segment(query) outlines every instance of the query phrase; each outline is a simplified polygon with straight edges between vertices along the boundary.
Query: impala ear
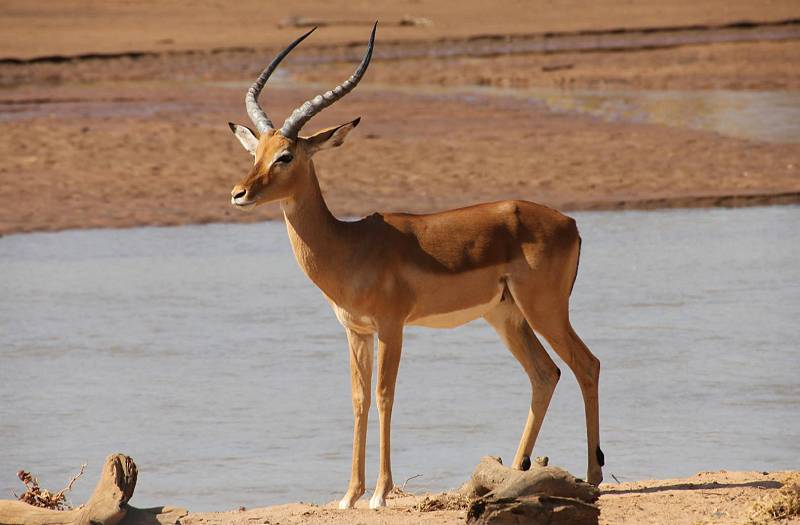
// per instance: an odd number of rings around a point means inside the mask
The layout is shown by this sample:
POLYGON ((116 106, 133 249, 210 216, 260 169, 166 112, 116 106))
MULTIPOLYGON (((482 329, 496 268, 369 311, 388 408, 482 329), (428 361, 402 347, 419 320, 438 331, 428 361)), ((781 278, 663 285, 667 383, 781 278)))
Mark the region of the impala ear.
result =
POLYGON ((320 131, 313 135, 304 139, 308 147, 310 156, 319 151, 325 149, 333 148, 342 145, 348 133, 358 125, 360 121, 360 117, 352 121, 341 125, 320 131))
POLYGON ((259 141, 254 132, 246 126, 235 124, 229 122, 229 126, 238 140, 239 140, 242 145, 251 155, 255 156, 257 146, 259 141))

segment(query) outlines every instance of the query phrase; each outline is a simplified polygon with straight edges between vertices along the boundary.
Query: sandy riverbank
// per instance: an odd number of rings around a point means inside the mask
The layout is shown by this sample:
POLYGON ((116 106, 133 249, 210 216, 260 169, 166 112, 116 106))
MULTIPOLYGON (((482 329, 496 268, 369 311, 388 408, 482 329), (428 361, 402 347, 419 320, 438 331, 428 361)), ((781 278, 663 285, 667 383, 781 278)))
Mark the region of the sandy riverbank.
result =
MULTIPOLYGON (((602 209, 783 203, 800 201, 800 144, 766 142, 677 127, 600 119, 570 112, 551 112, 547 107, 507 95, 503 88, 551 88, 653 90, 797 91, 800 87, 800 40, 718 42, 656 49, 495 55, 419 56, 419 49, 458 49, 475 44, 474 36, 702 24, 792 19, 796 10, 791 2, 716 5, 674 1, 668 8, 656 2, 627 9, 597 3, 590 10, 566 1, 555 15, 553 9, 510 4, 492 14, 481 11, 483 3, 469 3, 447 14, 432 4, 378 7, 377 15, 390 22, 407 14, 431 19, 432 26, 382 26, 378 44, 396 55, 377 58, 359 90, 315 119, 308 131, 361 116, 364 122, 341 149, 318 156, 317 167, 329 205, 338 215, 357 216, 379 210, 425 212, 496 199, 521 198, 568 209, 602 209), (499 88, 496 92, 469 93, 475 86, 499 88)), ((298 32, 298 27, 276 28, 286 16, 313 16, 327 24, 286 65, 287 76, 268 87, 264 105, 277 122, 305 99, 348 75, 367 35, 362 12, 316 10, 300 2, 290 11, 264 14, 265 32, 227 19, 244 20, 249 3, 218 13, 211 3, 188 9, 143 10, 111 3, 93 7, 74 1, 53 12, 11 5, 2 22, 19 37, 0 44, 0 57, 30 58, 88 53, 124 53, 137 50, 153 54, 0 64, 0 233, 81 228, 261 220, 280 216, 277 206, 266 206, 245 214, 229 207, 229 189, 248 171, 250 161, 227 129, 227 121, 246 122, 242 100, 245 88, 280 43, 298 32), (216 31, 202 31, 217 15, 216 31), (36 38, 46 27, 49 38, 36 38)))
MULTIPOLYGON (((779 521, 766 518, 763 509, 776 508, 775 502, 785 501, 787 492, 796 502, 800 495, 796 490, 790 491, 788 487, 800 480, 800 472, 719 472, 702 472, 686 479, 653 480, 627 483, 606 483, 601 486, 602 494, 599 501, 601 524, 672 525, 720 524, 738 525, 767 523, 800 524, 800 516, 779 521)), ((180 520, 184 525, 215 524, 279 524, 283 525, 306 524, 344 525, 358 523, 366 525, 397 525, 410 523, 430 525, 464 524, 465 510, 440 510, 421 512, 418 507, 425 499, 425 495, 398 495, 389 500, 389 507, 378 511, 369 510, 364 499, 356 510, 344 511, 337 510, 334 502, 321 506, 299 503, 219 513, 191 513, 180 520)))

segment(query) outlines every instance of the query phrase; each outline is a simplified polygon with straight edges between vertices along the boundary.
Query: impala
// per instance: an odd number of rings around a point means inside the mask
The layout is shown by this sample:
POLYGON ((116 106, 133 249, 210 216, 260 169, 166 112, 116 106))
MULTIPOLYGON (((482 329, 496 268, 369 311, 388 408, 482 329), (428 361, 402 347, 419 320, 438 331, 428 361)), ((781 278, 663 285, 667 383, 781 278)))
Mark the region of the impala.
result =
POLYGON ((304 136, 298 132, 313 116, 351 91, 364 76, 373 52, 376 24, 373 28, 365 56, 352 76, 339 86, 300 105, 277 130, 256 100, 269 77, 284 57, 315 29, 301 36, 275 57, 246 93, 246 109, 257 131, 241 125, 229 124, 236 137, 255 160, 253 168, 232 191, 232 204, 241 209, 278 200, 282 208, 291 245, 298 264, 328 299, 348 338, 354 424, 351 480, 339 508, 350 508, 365 492, 365 444, 371 393, 374 336, 378 341, 376 397, 380 424, 380 470, 370 508, 382 507, 393 485, 390 462, 390 428, 394 395, 405 324, 449 329, 482 316, 497 332, 528 375, 532 390, 530 408, 512 467, 526 470, 530 465, 530 455, 561 372, 533 332, 539 332, 576 375, 584 399, 588 449, 588 481, 598 485, 602 479, 603 454, 599 446, 598 395, 599 363, 570 325, 568 304, 578 267, 581 240, 574 220, 548 207, 525 201, 492 202, 432 214, 376 213, 355 222, 339 221, 329 210, 322 196, 312 158, 316 152, 341 145, 360 119, 304 136))

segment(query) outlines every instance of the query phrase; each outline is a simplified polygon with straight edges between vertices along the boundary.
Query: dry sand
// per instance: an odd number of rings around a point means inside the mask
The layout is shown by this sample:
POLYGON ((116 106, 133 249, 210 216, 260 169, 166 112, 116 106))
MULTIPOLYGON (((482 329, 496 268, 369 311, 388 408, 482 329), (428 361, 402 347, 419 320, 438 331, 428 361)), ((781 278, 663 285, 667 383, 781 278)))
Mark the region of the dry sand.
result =
MULTIPOLYGON (((720 472, 703 472, 686 479, 655 480, 616 484, 601 484, 602 494, 599 501, 601 524, 616 525, 691 525, 712 524, 739 525, 769 523, 800 524, 800 515, 780 521, 764 519, 764 514, 756 511, 758 502, 770 503, 783 498, 781 492, 800 480, 800 472, 720 472)), ((418 524, 433 525, 462 525, 467 513, 463 510, 441 510, 422 513, 415 508, 426 496, 407 496, 390 499, 388 508, 375 511, 366 508, 366 501, 360 501, 357 510, 338 511, 335 502, 322 506, 296 503, 265 508, 219 513, 191 513, 180 521, 186 525, 212 524, 349 525, 359 524, 370 525, 418 524)), ((794 501, 800 501, 800 492, 792 491, 794 501)))
POLYGON ((121 1, 61 0, 56 3, 40 4, 26 0, 3 0, 0 19, 0 57, 28 58, 49 55, 184 50, 242 47, 275 47, 293 39, 298 31, 293 27, 279 27, 281 22, 292 17, 304 18, 327 26, 315 36, 315 43, 333 43, 362 42, 364 30, 375 20, 381 20, 381 41, 408 41, 492 34, 524 34, 537 32, 699 24, 716 24, 746 20, 765 21, 798 17, 800 10, 795 0, 704 0, 636 1, 598 0, 587 2, 579 0, 492 1, 470 0, 436 2, 423 0, 353 2, 345 0, 295 0, 289 3, 264 2, 259 0, 242 0, 235 2, 172 0, 165 2, 148 1, 134 2, 121 1), (419 26, 399 26, 403 18, 424 18, 433 23, 419 26))

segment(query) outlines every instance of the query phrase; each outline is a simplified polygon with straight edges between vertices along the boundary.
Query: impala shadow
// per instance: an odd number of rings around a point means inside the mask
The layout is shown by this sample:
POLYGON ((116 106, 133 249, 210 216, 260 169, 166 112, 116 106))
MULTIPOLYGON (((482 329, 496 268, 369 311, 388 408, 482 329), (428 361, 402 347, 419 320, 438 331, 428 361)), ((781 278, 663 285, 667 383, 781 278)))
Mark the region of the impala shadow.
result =
POLYGON ((782 483, 772 480, 767 480, 763 481, 758 481, 739 483, 721 483, 717 482, 697 483, 683 483, 667 484, 651 487, 618 490, 610 489, 605 489, 601 490, 601 495, 643 494, 669 491, 676 490, 704 490, 734 488, 748 488, 777 489, 783 487, 782 483))

